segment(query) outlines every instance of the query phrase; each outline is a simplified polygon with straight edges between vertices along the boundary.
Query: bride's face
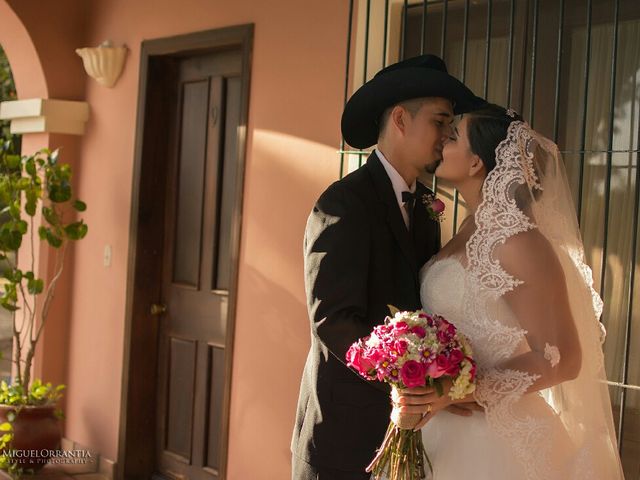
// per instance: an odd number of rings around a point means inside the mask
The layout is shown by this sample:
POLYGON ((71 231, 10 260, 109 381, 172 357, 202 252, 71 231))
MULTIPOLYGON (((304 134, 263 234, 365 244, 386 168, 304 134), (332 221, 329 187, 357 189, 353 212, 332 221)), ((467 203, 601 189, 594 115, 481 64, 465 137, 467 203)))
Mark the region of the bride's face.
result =
POLYGON ((475 170, 473 167, 477 164, 478 157, 471 150, 467 133, 468 116, 464 116, 454 129, 452 134, 446 141, 443 148, 443 159, 436 169, 435 174, 438 178, 449 181, 454 184, 462 183, 471 176, 475 170))

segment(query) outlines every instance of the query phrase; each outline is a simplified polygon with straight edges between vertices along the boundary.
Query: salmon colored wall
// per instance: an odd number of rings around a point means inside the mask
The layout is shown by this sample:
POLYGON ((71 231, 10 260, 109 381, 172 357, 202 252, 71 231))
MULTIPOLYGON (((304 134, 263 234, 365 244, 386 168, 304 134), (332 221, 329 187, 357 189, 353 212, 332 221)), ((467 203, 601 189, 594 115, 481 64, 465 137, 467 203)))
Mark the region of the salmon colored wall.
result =
MULTIPOLYGON (((233 2, 218 0, 94 0, 65 0, 80 9, 62 24, 79 23, 73 28, 61 29, 57 22, 40 22, 35 43, 59 41, 65 49, 96 45, 107 39, 130 48, 122 77, 113 89, 107 89, 84 77, 85 98, 92 110, 80 148, 78 195, 89 204, 85 217, 90 229, 87 238, 77 245, 71 270, 73 276, 68 345, 66 436, 98 451, 110 459, 117 459, 124 336, 124 325, 132 172, 140 51, 142 40, 248 23, 255 23, 243 220, 230 427, 228 479, 236 480, 284 479, 289 477, 289 446, 301 372, 309 345, 309 329, 305 303, 302 257, 302 238, 307 215, 320 192, 338 177, 339 120, 342 104, 348 1, 328 0, 322 2, 239 0, 233 2), (112 266, 103 267, 102 258, 105 245, 113 246, 112 266)), ((21 18, 29 25, 43 4, 60 3, 21 0, 21 18)), ((64 75, 50 59, 43 62, 49 81, 55 83, 64 75)), ((75 97, 79 89, 72 78, 68 91, 58 88, 59 98, 75 97)))

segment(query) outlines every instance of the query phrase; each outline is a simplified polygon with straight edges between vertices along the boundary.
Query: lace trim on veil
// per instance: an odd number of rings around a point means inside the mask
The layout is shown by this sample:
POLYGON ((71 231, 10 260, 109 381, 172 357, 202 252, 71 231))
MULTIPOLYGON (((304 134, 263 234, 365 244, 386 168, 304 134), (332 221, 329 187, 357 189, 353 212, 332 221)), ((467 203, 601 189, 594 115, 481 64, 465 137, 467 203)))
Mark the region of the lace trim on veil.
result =
POLYGON ((502 141, 496 149, 496 159, 500 160, 487 177, 483 186, 483 200, 475 214, 476 229, 467 243, 466 250, 468 260, 467 293, 464 303, 465 317, 470 320, 474 331, 471 336, 477 338, 485 338, 484 349, 474 346, 480 367, 478 385, 475 395, 478 402, 485 407, 487 421, 496 433, 507 440, 524 466, 529 480, 547 478, 546 461, 549 453, 540 449, 545 445, 544 439, 550 428, 544 421, 527 416, 518 415, 513 407, 539 376, 521 371, 488 367, 512 356, 527 332, 521 328, 505 325, 490 314, 490 304, 523 283, 505 271, 493 255, 495 249, 510 237, 537 227, 518 206, 513 193, 519 186, 527 184, 530 190, 542 190, 533 162, 531 143, 534 139, 530 128, 524 122, 511 122, 506 139, 502 141))
MULTIPOLYGON (((482 188, 482 201, 474 215, 476 228, 465 246, 467 263, 461 313, 465 318, 459 329, 472 340, 478 367, 478 381, 475 398, 485 409, 485 418, 490 429, 504 440, 522 466, 526 480, 623 478, 616 442, 604 372, 604 358, 601 346, 600 319, 603 303, 593 287, 592 271, 585 262, 585 252, 562 162, 556 145, 534 131, 525 122, 515 121, 509 125, 506 138, 496 147, 496 167, 487 175, 482 188), (543 372, 532 365, 532 372, 521 366, 516 369, 501 367, 505 361, 530 350, 526 334, 502 297, 524 283, 505 270, 497 259, 496 249, 514 236, 537 228, 552 246, 566 277, 570 306, 577 324, 581 350, 589 354, 582 357, 581 370, 573 380, 559 383, 535 393, 527 393, 543 372), (538 414, 539 408, 549 409, 550 414, 538 414)), ((554 337, 550 335, 544 354, 552 369, 562 361, 554 337)))

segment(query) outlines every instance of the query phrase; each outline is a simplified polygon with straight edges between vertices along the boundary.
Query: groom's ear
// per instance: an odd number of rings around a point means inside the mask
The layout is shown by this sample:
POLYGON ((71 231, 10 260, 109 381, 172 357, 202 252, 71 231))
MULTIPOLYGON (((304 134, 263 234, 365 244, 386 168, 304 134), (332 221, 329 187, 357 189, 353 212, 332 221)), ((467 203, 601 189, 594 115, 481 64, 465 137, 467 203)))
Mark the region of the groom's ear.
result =
POLYGON ((485 168, 484 164, 481 159, 477 154, 473 154, 471 158, 471 162, 469 168, 469 176, 474 177, 485 173, 485 168))
POLYGON ((404 133, 406 125, 405 124, 406 110, 399 105, 397 105, 392 108, 389 119, 391 123, 393 123, 394 127, 404 133))

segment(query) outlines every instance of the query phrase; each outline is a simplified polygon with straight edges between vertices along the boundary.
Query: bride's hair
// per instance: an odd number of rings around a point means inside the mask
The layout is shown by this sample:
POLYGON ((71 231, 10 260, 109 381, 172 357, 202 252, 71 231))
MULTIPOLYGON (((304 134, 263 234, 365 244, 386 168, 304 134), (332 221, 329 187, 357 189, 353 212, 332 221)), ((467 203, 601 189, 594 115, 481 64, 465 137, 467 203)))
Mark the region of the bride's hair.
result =
POLYGON ((513 111, 513 116, 509 115, 504 107, 494 104, 489 103, 485 108, 468 113, 467 134, 472 152, 480 157, 485 167, 487 175, 496 165, 496 149, 500 142, 506 138, 510 123, 514 121, 523 121, 522 117, 513 111))

